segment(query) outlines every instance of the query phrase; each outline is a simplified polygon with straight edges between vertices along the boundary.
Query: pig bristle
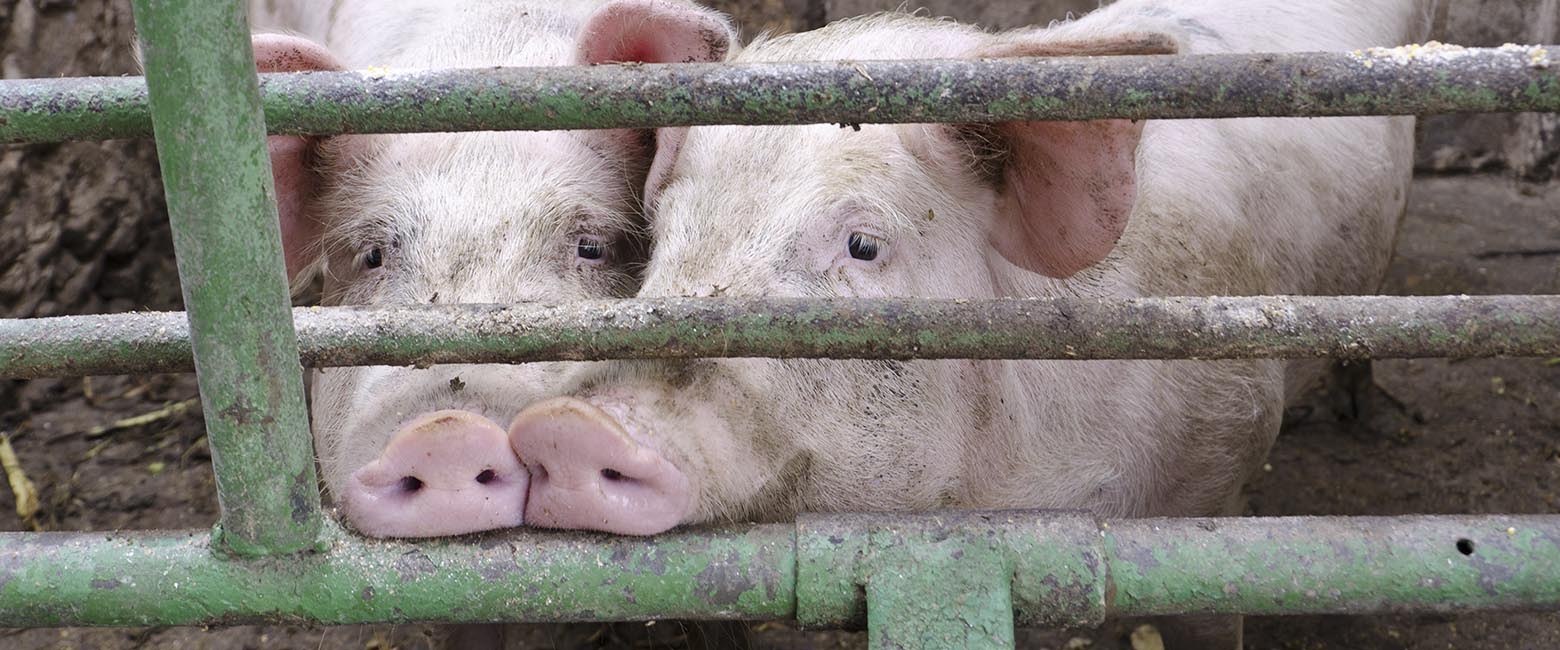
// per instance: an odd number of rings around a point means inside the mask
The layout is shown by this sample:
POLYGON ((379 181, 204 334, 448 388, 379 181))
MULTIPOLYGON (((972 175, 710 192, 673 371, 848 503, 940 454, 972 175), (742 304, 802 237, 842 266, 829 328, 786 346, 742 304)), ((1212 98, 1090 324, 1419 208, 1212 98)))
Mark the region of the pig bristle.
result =
MULTIPOLYGON (((322 286, 321 304, 427 304, 436 295, 439 303, 508 303, 532 300, 565 301, 629 296, 636 287, 648 230, 638 200, 650 153, 638 133, 619 130, 346 135, 323 138, 312 156, 319 189, 305 198, 305 211, 319 223, 324 233, 288 257, 306 259, 306 267, 291 278, 295 296, 322 286), (577 256, 577 239, 585 235, 625 241, 631 255, 615 264, 584 264, 577 256), (363 263, 365 252, 382 249, 372 266, 363 263)), ((572 65, 582 62, 586 24, 603 17, 608 0, 465 0, 320 1, 269 0, 249 3, 251 24, 257 31, 284 31, 322 45, 348 70, 372 70, 376 78, 418 69, 572 65)), ((454 376, 446 365, 421 369, 374 367, 339 369, 313 375, 312 413, 323 476, 332 492, 339 490, 352 470, 373 460, 404 419, 426 410, 463 409, 505 423, 557 374, 547 363, 490 367, 457 375, 466 387, 451 401, 447 387, 454 376)), ((707 52, 716 52, 730 23, 688 1, 662 0, 658 8, 691 11, 702 17, 698 35, 707 52)))
MULTIPOLYGON (((1001 252, 1037 236, 994 226, 994 218, 1042 220, 1069 205, 1006 192, 1007 166, 1027 151, 1014 143, 1019 125, 706 126, 690 128, 649 218, 655 242, 640 297, 703 295, 711 287, 728 296, 1007 298, 1056 297, 1113 299, 1165 295, 1340 294, 1372 290, 1384 267, 1411 163, 1412 119, 1371 118, 1144 121, 1125 166, 1105 167, 1077 149, 1034 161, 1028 171, 1063 180, 1074 167, 1133 178, 1127 225, 1101 259, 1056 278, 1023 266, 1001 252), (870 262, 851 259, 846 236, 857 229, 885 237, 888 254, 870 262)), ((699 493, 696 521, 778 520, 798 511, 925 509, 935 507, 1083 508, 1112 517, 1224 513, 1233 493, 1276 436, 1285 394, 1304 374, 1282 361, 863 361, 716 359, 685 373, 654 361, 593 364, 576 395, 635 395, 639 422, 659 422, 699 493)), ((1113 51, 1107 46, 1143 33, 1183 53, 1351 49, 1413 40, 1419 0, 1288 2, 1284 0, 1121 0, 1079 19, 994 34, 917 15, 887 13, 845 20, 811 32, 758 39, 734 57, 743 62, 966 57, 1030 51, 1113 51)), ((1113 180, 1074 174, 1082 201, 1110 194, 1113 180)), ((1101 139, 1091 147, 1119 153, 1117 142, 1101 139)))

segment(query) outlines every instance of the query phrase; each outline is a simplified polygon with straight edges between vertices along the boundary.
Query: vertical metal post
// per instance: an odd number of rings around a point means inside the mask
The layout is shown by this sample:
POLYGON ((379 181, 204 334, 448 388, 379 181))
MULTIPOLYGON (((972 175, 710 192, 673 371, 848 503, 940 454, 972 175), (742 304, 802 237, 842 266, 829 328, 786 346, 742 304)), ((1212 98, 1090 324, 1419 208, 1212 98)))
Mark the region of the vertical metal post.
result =
MULTIPOLYGON (((875 650, 914 648, 963 648, 1010 650, 1015 644, 1014 582, 1019 568, 1009 544, 1032 530, 1028 520, 1019 523, 1012 517, 976 512, 926 514, 864 515, 855 514, 804 516, 797 523, 796 618, 805 626, 827 627, 867 625, 869 647, 875 650)), ((1078 599, 1052 597, 1051 589, 1075 592, 1073 580, 1055 574, 1041 586, 1025 578, 1021 586, 1023 595, 1042 601, 1075 603, 1078 599)), ((1054 541, 1043 536, 1029 535, 1023 539, 1054 541)))
POLYGON ((242 556, 290 553, 314 546, 320 531, 320 502, 303 394, 298 348, 291 314, 256 74, 243 1, 232 0, 134 0, 134 15, 142 43, 153 121, 205 417, 222 513, 214 541, 217 548, 242 556))
MULTIPOLYGON (((868 646, 874 650, 898 650, 910 648, 953 648, 1009 650, 1015 647, 1014 608, 1011 590, 1014 569, 1000 548, 983 547, 976 542, 921 547, 934 549, 918 555, 903 551, 897 562, 880 564, 866 582, 868 646)), ((897 547, 904 542, 891 542, 897 547)))

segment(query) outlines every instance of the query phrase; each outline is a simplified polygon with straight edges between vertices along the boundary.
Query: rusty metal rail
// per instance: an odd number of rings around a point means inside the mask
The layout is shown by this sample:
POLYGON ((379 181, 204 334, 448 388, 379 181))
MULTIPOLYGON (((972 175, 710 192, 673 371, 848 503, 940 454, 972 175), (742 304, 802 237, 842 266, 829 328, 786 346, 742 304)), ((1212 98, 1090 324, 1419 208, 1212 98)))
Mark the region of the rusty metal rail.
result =
MULTIPOLYGON (((261 75, 266 121, 272 133, 315 134, 609 128, 720 124, 979 122, 1113 118, 1210 118, 1260 116, 1335 116, 1464 112, 1560 111, 1560 45, 1482 48, 1430 45, 1345 53, 1228 54, 989 60, 876 61, 744 64, 693 64, 412 71, 311 72, 261 75)), ((145 84, 138 77, 0 80, 0 143, 139 137, 150 135, 145 84)))
POLYGON ((912 647, 988 647, 1012 644, 1012 625, 1095 626, 1111 617, 1211 613, 1400 613, 1560 607, 1560 516, 1165 519, 1103 521, 1075 512, 1011 512, 807 516, 795 523, 685 530, 647 539, 590 534, 514 531, 419 543, 365 540, 327 523, 320 551, 243 560, 214 555, 204 532, 0 534, 0 626, 185 625, 292 622, 357 623, 383 621, 597 621, 658 619, 795 619, 807 626, 869 628, 878 639, 923 639, 912 647), (979 605, 982 626, 945 625, 979 605), (972 608, 961 612, 947 603, 962 602, 972 608))
MULTIPOLYGON (((1494 356, 1560 356, 1560 296, 1308 297, 1213 297, 1209 298, 916 300, 904 299, 652 299, 544 304, 302 308, 294 309, 303 363, 309 367, 459 363, 517 363, 533 361, 711 357, 950 359, 1132 359, 1489 357, 1494 356)), ((191 370, 189 329, 183 312, 0 320, 0 377, 17 378, 143 372, 175 372, 191 370)))

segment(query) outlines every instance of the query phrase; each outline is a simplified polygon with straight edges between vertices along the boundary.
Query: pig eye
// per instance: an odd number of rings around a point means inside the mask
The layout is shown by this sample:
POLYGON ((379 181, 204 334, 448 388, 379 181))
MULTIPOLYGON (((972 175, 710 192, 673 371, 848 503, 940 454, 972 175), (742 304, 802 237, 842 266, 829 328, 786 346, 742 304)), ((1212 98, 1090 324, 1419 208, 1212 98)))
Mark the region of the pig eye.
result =
POLYGON ((607 247, 606 243, 599 239, 591 237, 581 237, 577 243, 577 254, 580 259, 595 261, 605 258, 607 247))
POLYGON ((878 256, 883 242, 880 238, 858 232, 852 232, 848 240, 848 248, 852 258, 863 261, 874 261, 878 256))
POLYGON ((381 248, 375 247, 365 254, 363 260, 365 267, 372 269, 381 267, 383 264, 383 256, 381 248))

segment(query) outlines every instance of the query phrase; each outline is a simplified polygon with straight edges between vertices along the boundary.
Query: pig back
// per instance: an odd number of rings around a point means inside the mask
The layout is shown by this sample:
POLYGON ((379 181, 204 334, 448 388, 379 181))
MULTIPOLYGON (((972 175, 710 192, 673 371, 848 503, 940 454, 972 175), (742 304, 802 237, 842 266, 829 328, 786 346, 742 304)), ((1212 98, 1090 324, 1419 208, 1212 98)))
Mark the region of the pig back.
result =
MULTIPOLYGON (((1260 118, 1148 121, 1140 144, 1137 163, 1139 197, 1114 259, 1146 295, 1358 294, 1378 290, 1406 201, 1412 166, 1414 117, 1361 117, 1357 118, 1260 118)), ((1149 30, 1174 34, 1186 54, 1270 51, 1345 51, 1401 44, 1424 36, 1429 20, 1429 0, 1379 0, 1367 3, 1200 0, 1125 0, 1059 29, 1079 31, 1149 30)))
MULTIPOLYGON (((1067 282, 1071 290, 1120 296, 1233 295, 1328 295, 1376 293, 1385 274, 1412 175, 1413 117, 1356 117, 1352 118, 1247 118, 1212 120, 1149 120, 1144 128, 1135 163, 1137 197, 1117 247, 1105 261, 1067 282)), ((1096 511, 1125 516, 1228 512, 1228 498, 1261 461, 1278 432, 1283 403, 1312 383, 1325 364, 1271 360, 1096 362, 1087 370, 1069 365, 1020 366, 1030 403, 1049 405, 1026 416, 1056 421, 1058 410, 1074 403, 1077 421, 1101 420, 1081 429, 1110 432, 1101 439, 1108 471, 1054 473, 1115 478, 1073 482, 1098 487, 1098 493, 1076 499, 1096 511)), ((1308 3, 1192 0, 1173 2, 1124 0, 1069 24, 1053 27, 1060 38, 1138 30, 1171 33, 1185 53, 1280 51, 1341 51, 1397 45, 1423 35, 1428 3, 1413 0, 1308 3)), ((1052 440, 1067 432, 1058 428, 1041 437, 1052 440)))
MULTIPOLYGON (((1387 270, 1412 177, 1414 117, 1361 117, 1357 118, 1266 118, 1148 122, 1139 152, 1140 200, 1118 250, 1120 266, 1133 276, 1133 284, 1146 295, 1356 295, 1377 293, 1387 270)), ((1345 51, 1412 42, 1426 37, 1432 12, 1429 0, 1383 0, 1376 2, 1129 2, 1111 7, 1134 16, 1122 19, 1174 24, 1189 52, 1292 51, 1345 51)), ((1285 364, 1285 396, 1292 400, 1314 383, 1326 363, 1293 362, 1285 364)))

